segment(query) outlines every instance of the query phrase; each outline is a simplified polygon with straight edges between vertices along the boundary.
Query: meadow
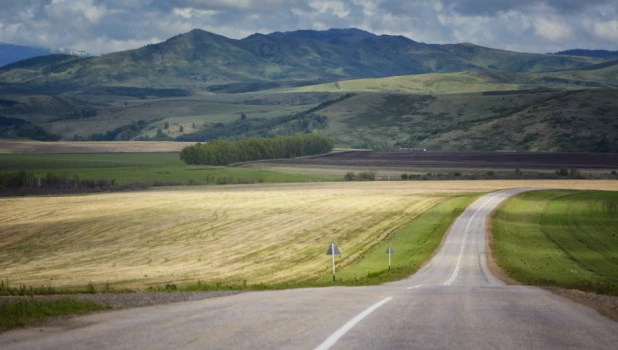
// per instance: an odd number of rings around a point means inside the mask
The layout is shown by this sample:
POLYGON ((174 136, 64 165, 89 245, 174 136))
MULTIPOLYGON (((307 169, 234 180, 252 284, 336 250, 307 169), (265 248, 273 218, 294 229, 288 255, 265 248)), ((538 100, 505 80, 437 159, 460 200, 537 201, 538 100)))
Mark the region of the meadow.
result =
POLYGON ((380 78, 358 79, 346 80, 323 84, 299 87, 281 90, 283 92, 383 92, 387 91, 400 93, 423 94, 443 94, 464 93, 494 91, 509 91, 521 89, 523 86, 513 81, 506 83, 497 83, 484 78, 478 74, 467 72, 461 73, 434 73, 380 78))
POLYGON ((331 181, 335 177, 327 176, 289 173, 265 170, 206 166, 188 166, 181 161, 178 153, 102 153, 98 154, 0 154, 0 172, 12 172, 23 171, 32 172, 43 177, 49 172, 59 175, 78 176, 82 179, 91 179, 96 180, 104 178, 110 180, 114 179, 116 183, 120 185, 136 183, 152 184, 156 182, 160 184, 207 184, 244 183, 262 182, 267 183, 321 181, 331 181))
MULTIPOLYGON (((0 199, 0 280, 8 280, 11 285, 51 286, 57 288, 83 287, 91 281, 100 291, 103 287, 140 289, 171 284, 180 286, 199 283, 247 285, 318 281, 330 275, 330 257, 324 255, 329 243, 335 241, 343 254, 336 259, 343 280, 383 273, 386 267, 382 250, 384 244, 392 244, 397 254, 393 260, 397 269, 420 265, 420 260, 399 260, 407 251, 397 242, 421 240, 429 236, 438 243, 455 213, 473 198, 469 195, 505 188, 528 187, 611 189, 618 190, 618 181, 451 181, 446 182, 382 182, 271 184, 206 187, 163 188, 143 192, 0 199), (426 213, 439 216, 427 220, 426 213)), ((430 252, 432 244, 411 249, 430 252)))
POLYGON ((525 284, 563 287, 618 296, 618 192, 602 191, 551 190, 525 193, 508 200, 495 214, 492 220, 493 240, 493 250, 496 261, 506 274, 517 281, 525 284))

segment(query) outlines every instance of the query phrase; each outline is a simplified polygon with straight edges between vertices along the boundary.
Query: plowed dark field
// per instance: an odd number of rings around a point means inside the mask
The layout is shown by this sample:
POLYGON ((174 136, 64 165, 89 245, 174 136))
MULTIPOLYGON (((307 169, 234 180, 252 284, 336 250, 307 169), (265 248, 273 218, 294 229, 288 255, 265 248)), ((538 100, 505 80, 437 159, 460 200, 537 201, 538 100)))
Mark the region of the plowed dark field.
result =
POLYGON ((562 167, 582 169, 618 169, 618 154, 614 153, 528 153, 506 152, 415 152, 397 151, 387 152, 377 151, 373 152, 351 151, 349 152, 334 153, 321 156, 308 158, 285 160, 270 161, 268 163, 287 164, 335 166, 355 166, 423 168, 467 168, 490 169, 513 169, 517 167, 524 169, 558 169, 562 167))

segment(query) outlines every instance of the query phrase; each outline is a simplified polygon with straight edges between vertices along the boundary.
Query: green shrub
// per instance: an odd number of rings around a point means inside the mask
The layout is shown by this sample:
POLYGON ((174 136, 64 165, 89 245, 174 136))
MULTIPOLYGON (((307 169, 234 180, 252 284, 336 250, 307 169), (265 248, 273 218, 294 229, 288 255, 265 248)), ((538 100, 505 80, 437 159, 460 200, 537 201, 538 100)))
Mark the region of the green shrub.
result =
POLYGON ((359 172, 359 177, 361 180, 368 181, 374 181, 376 176, 376 173, 374 172, 361 172, 360 174, 359 172))
POLYGON ((233 182, 231 177, 226 175, 221 175, 223 176, 217 176, 216 179, 216 183, 220 185, 229 184, 230 184, 233 182))

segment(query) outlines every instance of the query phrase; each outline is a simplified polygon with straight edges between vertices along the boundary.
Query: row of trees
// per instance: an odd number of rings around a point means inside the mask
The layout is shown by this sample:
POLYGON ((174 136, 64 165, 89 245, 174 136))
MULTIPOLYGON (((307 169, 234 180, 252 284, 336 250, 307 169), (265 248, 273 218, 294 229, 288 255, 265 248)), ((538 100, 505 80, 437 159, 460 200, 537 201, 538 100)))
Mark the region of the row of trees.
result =
POLYGON ((301 156, 305 156, 323 154, 332 151, 335 142, 332 138, 320 135, 310 134, 309 135, 289 136, 282 136, 269 139, 265 138, 256 138, 242 139, 231 142, 216 140, 204 144, 198 143, 193 146, 186 147, 181 151, 180 158, 187 164, 194 164, 222 166, 240 162, 268 159, 293 158, 301 156))
POLYGON ((104 178, 99 180, 87 179, 82 179, 77 175, 70 176, 66 174, 59 175, 49 171, 45 176, 40 176, 33 173, 28 173, 24 171, 18 171, 20 172, 0 173, 0 190, 16 188, 96 188, 106 188, 117 185, 114 179, 110 180, 104 178))

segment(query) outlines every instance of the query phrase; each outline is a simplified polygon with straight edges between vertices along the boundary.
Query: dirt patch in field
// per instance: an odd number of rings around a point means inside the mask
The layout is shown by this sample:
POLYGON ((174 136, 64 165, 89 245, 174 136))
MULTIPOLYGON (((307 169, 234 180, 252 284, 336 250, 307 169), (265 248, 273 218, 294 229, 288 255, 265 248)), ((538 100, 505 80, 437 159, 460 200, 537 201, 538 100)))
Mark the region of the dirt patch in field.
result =
POLYGON ((105 142, 48 142, 26 141, 5 141, 0 141, 0 153, 20 153, 43 154, 76 153, 161 153, 180 152, 184 147, 195 145, 191 142, 165 142, 147 141, 105 142))

